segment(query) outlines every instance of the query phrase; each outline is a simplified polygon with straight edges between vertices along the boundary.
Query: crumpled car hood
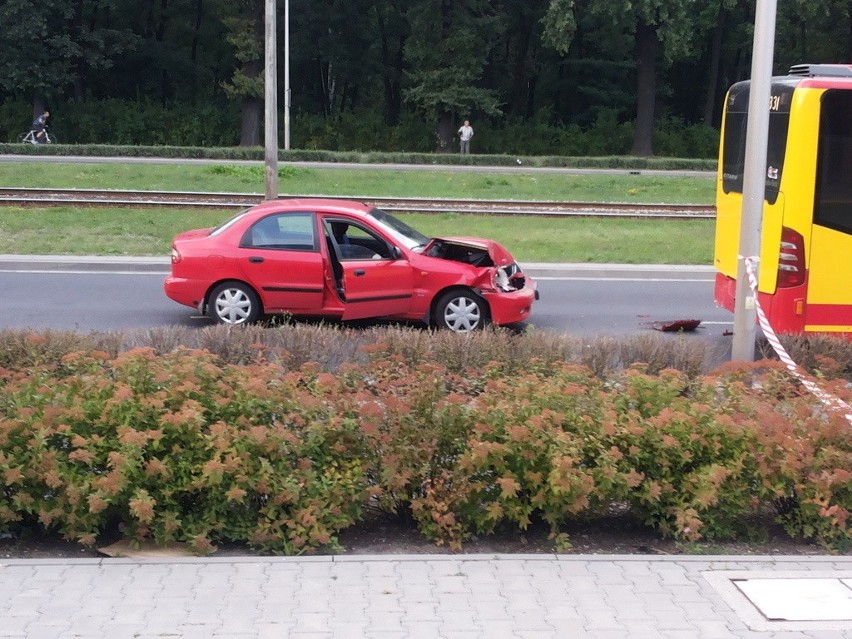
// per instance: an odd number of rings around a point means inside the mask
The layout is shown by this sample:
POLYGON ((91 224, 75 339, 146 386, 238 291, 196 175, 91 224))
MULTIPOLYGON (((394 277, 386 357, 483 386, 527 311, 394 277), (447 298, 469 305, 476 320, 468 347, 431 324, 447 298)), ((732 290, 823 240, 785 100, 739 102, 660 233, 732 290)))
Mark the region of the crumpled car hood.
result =
MULTIPOLYGON (((424 250, 424 254, 471 263, 453 256, 456 252, 475 251, 483 252, 487 254, 494 266, 500 267, 513 263, 514 259, 507 249, 497 242, 489 239, 469 237, 448 237, 444 238, 434 238, 424 250), (442 251, 434 251, 438 247, 442 247, 442 251)), ((487 264, 476 264, 484 267, 487 264)))

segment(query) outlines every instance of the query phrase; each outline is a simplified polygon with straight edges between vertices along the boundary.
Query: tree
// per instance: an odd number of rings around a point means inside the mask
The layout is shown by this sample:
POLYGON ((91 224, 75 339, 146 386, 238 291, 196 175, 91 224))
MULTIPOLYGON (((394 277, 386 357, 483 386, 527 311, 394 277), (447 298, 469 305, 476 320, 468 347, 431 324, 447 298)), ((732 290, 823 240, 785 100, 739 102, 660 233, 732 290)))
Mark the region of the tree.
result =
POLYGON ((389 0, 384 3, 374 3, 373 8, 376 18, 379 40, 380 68, 384 94, 384 107, 385 123, 392 125, 399 122, 403 104, 402 95, 402 85, 404 77, 406 43, 410 33, 407 22, 397 0, 389 0))
POLYGON ((805 63, 832 63, 849 62, 852 55, 852 7, 848 0, 790 0, 778 4, 776 54, 776 68, 785 72, 792 64, 805 63))
POLYGON ((496 116, 501 112, 500 101, 495 91, 480 85, 484 69, 497 35, 499 25, 492 6, 485 0, 416 0, 410 4, 407 12, 411 33, 406 44, 406 59, 410 86, 405 93, 406 99, 427 116, 436 120, 437 151, 449 152, 458 113, 467 115, 474 111, 496 116))
MULTIPOLYGON (((83 99, 83 89, 87 76, 110 68, 115 58, 134 46, 136 39, 127 29, 112 29, 98 21, 98 4, 88 4, 83 0, 48 0, 38 3, 21 0, 6 0, 0 4, 0 49, 4 52, 0 59, 0 87, 14 95, 24 95, 33 101, 34 112, 42 112, 47 101, 61 97, 71 87, 77 99, 83 99)), ((100 16, 107 12, 102 7, 100 16)))
POLYGON ((265 24, 264 5, 263 0, 240 0, 238 3, 240 14, 223 20, 229 30, 226 39, 234 48, 238 64, 229 81, 222 82, 222 87, 228 96, 241 102, 241 123, 240 146, 260 146, 260 139, 264 85, 263 81, 264 29, 265 24))
POLYGON ((324 116, 332 116, 344 110, 355 110, 366 94, 379 93, 377 77, 379 64, 375 12, 380 10, 384 3, 365 0, 296 0, 291 6, 293 41, 296 58, 290 65, 296 70, 301 89, 298 93, 303 105, 319 109, 324 116))
POLYGON ((136 99, 140 96, 159 101, 163 106, 208 103, 223 96, 222 79, 231 77, 235 66, 234 49, 226 40, 227 29, 222 21, 237 14, 238 10, 229 0, 195 0, 189 1, 143 0, 84 0, 92 6, 84 15, 83 28, 94 26, 122 31, 132 35, 134 45, 115 57, 107 72, 90 73, 85 76, 86 94, 98 98, 136 99))
POLYGON ((116 59, 137 46, 139 38, 126 27, 115 28, 111 24, 111 5, 107 3, 103 4, 97 1, 76 0, 73 4, 73 12, 66 26, 71 40, 78 47, 71 61, 72 69, 73 97, 79 102, 86 98, 86 90, 92 77, 112 68, 116 59))
POLYGON ((506 2, 500 18, 503 25, 500 31, 506 36, 499 50, 495 50, 496 58, 495 62, 499 70, 495 75, 503 78, 503 82, 497 84, 502 90, 507 105, 506 112, 509 117, 531 118, 534 114, 536 83, 541 70, 541 62, 539 57, 541 45, 542 19, 549 0, 530 0, 522 3, 506 2))
POLYGON ((709 3, 700 12, 699 20, 706 27, 700 30, 712 33, 706 57, 706 87, 704 104, 702 112, 702 121, 708 124, 714 123, 714 115, 717 111, 717 92, 719 88, 719 82, 720 66, 724 37, 731 10, 737 0, 719 0, 709 3))
POLYGON ((70 73, 73 46, 67 36, 62 34, 60 30, 65 18, 71 15, 71 8, 67 2, 52 0, 39 4, 20 0, 8 0, 0 5, 0 48, 4 53, 0 60, 0 86, 11 94, 32 100, 34 113, 44 110, 46 100, 61 93, 70 73))
MULTIPOLYGON (((588 3, 584 10, 603 16, 608 16, 634 37, 637 82, 636 89, 636 114, 631 155, 653 156, 653 137, 658 67, 658 58, 662 57, 668 61, 691 50, 691 40, 694 36, 696 0, 598 0, 588 3)), ((567 53, 577 24, 572 12, 576 9, 574 0, 551 0, 551 5, 545 18, 546 24, 545 34, 551 45, 567 53)))
POLYGON ((556 121, 587 127, 600 122, 629 117, 635 105, 635 91, 624 79, 629 77, 633 67, 633 52, 632 37, 628 34, 609 17, 592 12, 587 7, 591 0, 578 1, 566 0, 548 0, 548 10, 542 21, 544 28, 542 39, 544 46, 540 55, 550 52, 559 56, 542 64, 541 91, 550 91, 540 103, 553 108, 556 121))

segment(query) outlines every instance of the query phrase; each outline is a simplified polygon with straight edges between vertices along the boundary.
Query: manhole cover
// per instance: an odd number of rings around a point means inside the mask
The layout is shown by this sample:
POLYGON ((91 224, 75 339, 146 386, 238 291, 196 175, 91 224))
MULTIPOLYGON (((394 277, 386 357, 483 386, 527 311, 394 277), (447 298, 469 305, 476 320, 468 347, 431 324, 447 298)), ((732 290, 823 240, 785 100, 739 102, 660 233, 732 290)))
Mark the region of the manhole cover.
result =
MULTIPOLYGON (((820 636, 821 631, 832 631, 852 638, 852 572, 849 568, 836 570, 801 569, 785 570, 778 566, 771 569, 745 570, 708 570, 701 573, 742 621, 752 630, 779 632, 809 632, 813 636, 820 636)), ((850 563, 841 560, 839 565, 852 567, 850 563)), ((816 560, 810 558, 809 563, 815 564, 816 560)))
POLYGON ((795 579, 777 578, 759 578, 757 579, 734 579, 733 583, 769 621, 852 621, 852 579, 799 578, 795 579))

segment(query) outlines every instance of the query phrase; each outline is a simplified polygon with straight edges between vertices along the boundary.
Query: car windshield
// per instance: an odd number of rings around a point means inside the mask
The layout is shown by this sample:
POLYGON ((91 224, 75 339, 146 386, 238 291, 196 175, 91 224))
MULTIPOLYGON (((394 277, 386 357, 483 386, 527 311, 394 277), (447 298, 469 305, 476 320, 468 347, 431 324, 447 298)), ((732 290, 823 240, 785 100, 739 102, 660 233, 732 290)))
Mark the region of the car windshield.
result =
POLYGON ((431 239, 387 212, 380 209, 372 209, 369 214, 381 225, 384 230, 404 244, 409 249, 414 249, 425 246, 431 239))

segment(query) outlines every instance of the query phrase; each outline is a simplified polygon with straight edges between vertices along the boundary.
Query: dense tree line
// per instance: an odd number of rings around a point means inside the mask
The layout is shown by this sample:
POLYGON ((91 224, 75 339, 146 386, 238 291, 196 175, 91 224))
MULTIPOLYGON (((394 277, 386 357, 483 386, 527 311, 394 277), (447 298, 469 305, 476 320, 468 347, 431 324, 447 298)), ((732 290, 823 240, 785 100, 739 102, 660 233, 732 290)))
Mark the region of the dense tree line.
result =
MULTIPOLYGON (((289 0, 292 113, 331 128, 354 117, 378 130, 416 121, 429 123, 432 149, 448 150, 461 119, 470 118, 475 125, 527 127, 538 134, 542 126, 587 128, 603 120, 632 124, 631 153, 652 155, 655 123, 669 121, 716 126, 725 87, 749 74, 756 0, 289 0)), ((25 104, 36 113, 46 106, 57 112, 73 103, 77 111, 109 101, 158 104, 177 113, 203 108, 234 115, 216 119, 232 130, 233 143, 256 146, 262 138, 264 0, 0 0, 0 105, 25 104)), ((852 3, 847 0, 787 0, 778 3, 775 70, 783 73, 792 63, 852 62, 852 3)), ((283 15, 284 1, 278 0, 278 13, 283 15)))

